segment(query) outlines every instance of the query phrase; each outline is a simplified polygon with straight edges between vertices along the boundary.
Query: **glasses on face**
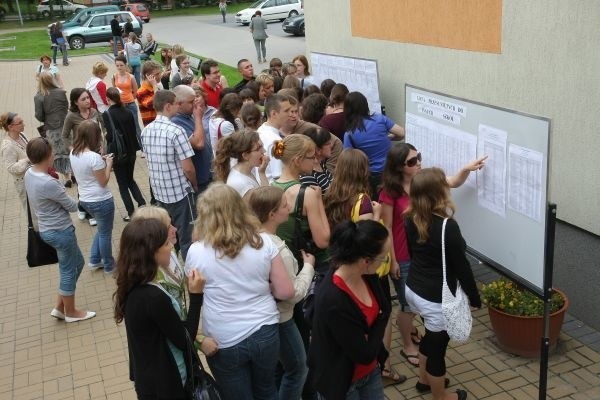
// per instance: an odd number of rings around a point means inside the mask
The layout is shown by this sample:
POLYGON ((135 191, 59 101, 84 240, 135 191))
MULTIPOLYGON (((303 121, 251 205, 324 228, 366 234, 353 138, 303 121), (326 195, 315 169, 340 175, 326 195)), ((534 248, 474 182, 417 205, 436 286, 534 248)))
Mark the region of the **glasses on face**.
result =
POLYGON ((405 165, 405 166, 409 167, 413 167, 417 165, 417 162, 421 162, 422 161, 422 157, 420 151, 416 156, 406 160, 405 165))

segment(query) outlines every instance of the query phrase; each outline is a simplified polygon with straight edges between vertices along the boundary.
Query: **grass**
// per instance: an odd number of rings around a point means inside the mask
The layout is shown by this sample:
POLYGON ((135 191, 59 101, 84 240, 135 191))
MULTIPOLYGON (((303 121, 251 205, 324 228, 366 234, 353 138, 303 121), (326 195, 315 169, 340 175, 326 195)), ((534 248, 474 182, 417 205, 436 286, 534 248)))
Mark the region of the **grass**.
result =
MULTIPOLYGON (((45 29, 41 29, 24 32, 20 32, 0 35, 0 39, 14 37, 17 39, 11 40, 0 40, 0 47, 4 47, 15 46, 15 51, 0 51, 0 59, 4 60, 15 59, 36 59, 45 54, 52 56, 52 51, 50 48, 50 41, 47 33, 45 29)), ((74 50, 68 49, 69 57, 74 56, 108 53, 110 50, 107 42, 106 46, 85 48, 81 50, 74 50)), ((59 53, 57 58, 61 55, 59 53)))

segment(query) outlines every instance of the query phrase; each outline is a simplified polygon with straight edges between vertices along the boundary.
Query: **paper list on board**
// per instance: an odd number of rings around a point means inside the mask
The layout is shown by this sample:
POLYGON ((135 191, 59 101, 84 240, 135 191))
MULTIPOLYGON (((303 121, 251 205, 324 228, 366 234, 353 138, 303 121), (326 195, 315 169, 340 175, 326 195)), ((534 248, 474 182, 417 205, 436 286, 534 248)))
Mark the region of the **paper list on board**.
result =
MULTIPOLYGON (((477 137, 467 132, 435 122, 411 113, 407 113, 405 126, 406 132, 406 142, 411 144, 417 148, 423 155, 423 161, 422 166, 427 167, 436 166, 442 168, 447 175, 452 175, 460 171, 463 166, 476 158, 477 150, 477 137)), ((476 174, 470 174, 464 185, 476 187, 476 174)))
POLYGON ((478 153, 480 157, 486 155, 488 156, 485 167, 481 170, 477 172, 478 202, 481 206, 491 211, 500 216, 505 218, 506 214, 506 165, 507 143, 507 132, 502 130, 481 124, 479 126, 478 153))
POLYGON ((541 222, 542 216, 542 206, 541 201, 542 197, 543 161, 543 154, 537 151, 510 143, 509 150, 508 207, 516 212, 520 213, 530 218, 541 222))

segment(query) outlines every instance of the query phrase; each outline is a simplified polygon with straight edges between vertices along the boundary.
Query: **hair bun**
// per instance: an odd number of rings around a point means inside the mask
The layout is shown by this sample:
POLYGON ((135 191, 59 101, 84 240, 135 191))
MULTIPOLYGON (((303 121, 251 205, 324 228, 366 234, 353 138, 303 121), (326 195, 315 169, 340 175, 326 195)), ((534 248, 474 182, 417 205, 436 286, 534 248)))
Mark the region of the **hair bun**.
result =
POLYGON ((274 144, 274 145, 272 149, 272 155, 277 159, 281 159, 283 156, 285 148, 285 144, 284 144, 283 140, 277 140, 274 144))

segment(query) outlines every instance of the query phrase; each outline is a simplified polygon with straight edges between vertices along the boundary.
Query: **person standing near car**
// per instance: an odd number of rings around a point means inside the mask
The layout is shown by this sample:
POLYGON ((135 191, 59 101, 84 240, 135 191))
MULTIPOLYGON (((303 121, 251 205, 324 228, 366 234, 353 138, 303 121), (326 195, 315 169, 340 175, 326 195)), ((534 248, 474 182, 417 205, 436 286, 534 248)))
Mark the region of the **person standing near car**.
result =
POLYGON ((219 0, 219 9, 222 16, 223 21, 221 22, 226 23, 226 11, 227 5, 226 0, 219 0))
POLYGON ((62 22, 57 21, 51 29, 51 39, 52 43, 57 45, 53 49, 53 64, 56 65, 56 58, 57 52, 60 48, 63 58, 63 65, 68 67, 69 63, 66 47, 66 40, 64 36, 62 22))
POLYGON ((122 49, 124 46, 122 35, 122 29, 120 23, 119 14, 115 14, 113 19, 111 21, 111 30, 113 38, 113 53, 116 58, 118 54, 118 46, 117 42, 120 42, 122 49))
POLYGON ((268 36, 266 32, 267 27, 267 23, 262 17, 262 12, 258 9, 255 14, 250 23, 250 31, 253 37, 259 63, 266 63, 266 40, 268 36), (262 59, 261 56, 261 51, 262 53, 262 59))

